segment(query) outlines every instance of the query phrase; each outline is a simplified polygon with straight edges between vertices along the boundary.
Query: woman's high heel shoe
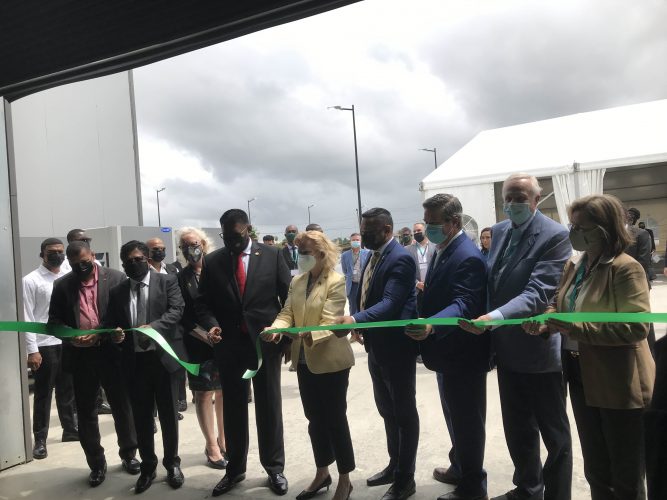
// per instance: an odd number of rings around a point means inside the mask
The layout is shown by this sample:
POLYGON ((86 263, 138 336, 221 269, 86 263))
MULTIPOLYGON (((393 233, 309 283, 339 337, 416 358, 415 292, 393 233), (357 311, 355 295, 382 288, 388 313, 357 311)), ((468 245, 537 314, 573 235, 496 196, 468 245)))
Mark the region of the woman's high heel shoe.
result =
POLYGON ((217 460, 212 460, 209 455, 208 452, 207 448, 205 446, 205 454, 207 461, 207 465, 212 468, 217 469, 226 469, 228 461, 223 456, 221 459, 217 460))
POLYGON ((332 483, 331 475, 328 475, 323 482, 318 485, 315 490, 312 491, 304 490, 296 496, 296 500, 305 500, 310 499, 316 496, 319 492, 321 490, 326 487, 327 492, 332 483))

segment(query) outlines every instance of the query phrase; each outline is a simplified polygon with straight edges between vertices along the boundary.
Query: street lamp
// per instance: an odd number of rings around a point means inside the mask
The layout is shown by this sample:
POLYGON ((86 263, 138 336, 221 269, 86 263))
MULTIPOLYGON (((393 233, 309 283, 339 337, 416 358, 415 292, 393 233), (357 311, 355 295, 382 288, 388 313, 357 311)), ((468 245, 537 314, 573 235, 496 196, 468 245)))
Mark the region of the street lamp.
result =
POLYGON ((433 149, 421 148, 420 151, 432 152, 434 156, 434 167, 436 170, 438 166, 437 159, 437 151, 435 147, 433 149))
POLYGON ((358 217, 359 227, 361 223, 361 206, 360 183, 359 174, 358 153, 357 144, 356 129, 355 108, 352 104, 350 108, 348 108, 336 105, 338 106, 329 106, 327 109, 333 109, 347 111, 352 111, 353 130, 354 144, 355 156, 356 178, 357 187, 358 207, 359 219, 358 217))
POLYGON ((248 216, 250 226, 251 224, 250 207, 250 203, 256 200, 256 198, 252 198, 252 199, 247 200, 248 212, 248 216))
POLYGON ((165 190, 167 188, 163 187, 159 189, 156 189, 157 206, 158 218, 158 226, 161 227, 160 205, 159 193, 165 190))
POLYGON ((310 209, 316 205, 314 204, 312 204, 307 207, 308 209, 308 223, 310 226, 311 222, 311 213, 310 209))

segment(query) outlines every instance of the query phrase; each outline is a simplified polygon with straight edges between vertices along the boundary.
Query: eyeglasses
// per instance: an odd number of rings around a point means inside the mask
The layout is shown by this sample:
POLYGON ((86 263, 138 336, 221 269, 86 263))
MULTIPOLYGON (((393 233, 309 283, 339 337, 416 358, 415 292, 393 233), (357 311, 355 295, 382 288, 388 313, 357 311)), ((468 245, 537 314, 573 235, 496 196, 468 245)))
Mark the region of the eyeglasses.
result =
POLYGON ((148 261, 146 260, 148 259, 144 256, 140 256, 142 257, 135 257, 127 258, 125 262, 128 263, 140 263, 148 261))
POLYGON ((88 243, 92 242, 92 238, 80 238, 74 241, 80 241, 86 243, 90 244, 88 243))

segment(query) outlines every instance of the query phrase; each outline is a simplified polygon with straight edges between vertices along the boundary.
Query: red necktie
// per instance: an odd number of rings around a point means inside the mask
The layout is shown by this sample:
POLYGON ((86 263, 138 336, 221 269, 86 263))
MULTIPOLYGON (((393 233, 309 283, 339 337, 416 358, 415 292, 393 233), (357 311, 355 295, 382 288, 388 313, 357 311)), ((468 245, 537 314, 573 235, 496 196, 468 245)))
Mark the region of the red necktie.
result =
POLYGON ((243 253, 240 253, 238 256, 237 266, 235 275, 241 298, 243 297, 245 289, 246 281, 246 275, 245 268, 243 262, 243 253))

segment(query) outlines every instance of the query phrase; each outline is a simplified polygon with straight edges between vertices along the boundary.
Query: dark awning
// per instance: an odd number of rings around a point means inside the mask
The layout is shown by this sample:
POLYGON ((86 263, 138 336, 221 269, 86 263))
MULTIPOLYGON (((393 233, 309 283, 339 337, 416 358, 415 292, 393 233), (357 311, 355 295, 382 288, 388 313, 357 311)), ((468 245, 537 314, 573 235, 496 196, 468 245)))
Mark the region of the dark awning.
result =
POLYGON ((267 28, 296 20, 359 1, 350 0, 0 0, 0 94, 11 100, 58 85, 130 69, 267 28))

